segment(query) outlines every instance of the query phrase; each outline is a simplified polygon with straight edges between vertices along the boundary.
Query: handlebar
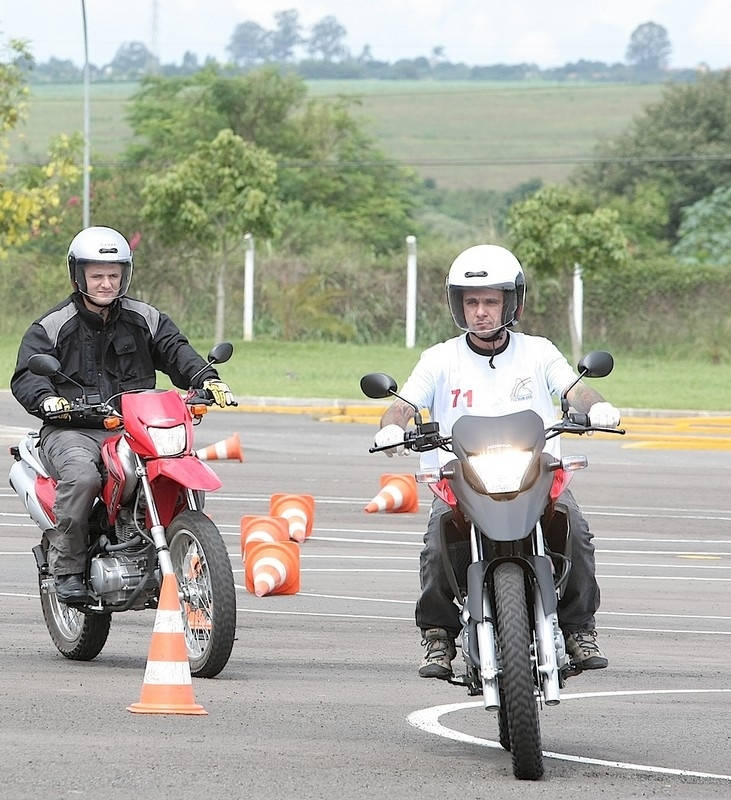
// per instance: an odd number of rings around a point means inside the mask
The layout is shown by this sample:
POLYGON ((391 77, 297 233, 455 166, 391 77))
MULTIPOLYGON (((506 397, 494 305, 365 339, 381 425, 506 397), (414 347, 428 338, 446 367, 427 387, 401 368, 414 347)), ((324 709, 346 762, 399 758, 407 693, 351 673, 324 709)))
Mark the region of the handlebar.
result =
MULTIPOLYGON (((111 417, 115 417, 121 420, 121 414, 111 405, 111 401, 124 393, 120 393, 111 397, 108 401, 102 402, 98 396, 84 397, 72 401, 70 409, 43 413, 43 419, 49 421, 86 421, 94 419, 101 420, 111 417)), ((190 389, 186 395, 181 395, 184 402, 188 407, 198 405, 211 406, 215 404, 212 394, 207 389, 190 389)), ((132 390, 132 392, 140 392, 147 391, 146 389, 132 390)))
MULTIPOLYGON (((440 436, 438 423, 431 422, 418 425, 411 431, 405 431, 403 442, 393 445, 374 447, 369 448, 369 453, 380 452, 402 446, 407 450, 418 452, 425 452, 440 448, 451 452, 451 437, 440 436)), ((581 435, 599 432, 625 435, 626 430, 621 428, 609 428, 590 425, 588 414, 581 414, 572 412, 565 415, 561 420, 545 429, 546 440, 565 433, 581 435)))

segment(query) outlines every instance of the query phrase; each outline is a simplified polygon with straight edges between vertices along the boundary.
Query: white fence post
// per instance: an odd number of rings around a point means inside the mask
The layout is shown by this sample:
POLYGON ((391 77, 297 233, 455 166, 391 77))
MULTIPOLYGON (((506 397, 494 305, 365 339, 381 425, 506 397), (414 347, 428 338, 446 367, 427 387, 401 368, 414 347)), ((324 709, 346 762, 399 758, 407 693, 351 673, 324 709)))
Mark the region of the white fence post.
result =
POLYGON ((246 246, 245 255, 244 278, 243 328, 243 337, 244 341, 253 341, 253 304, 254 282, 254 239, 251 233, 245 233, 244 238, 246 246))
POLYGON ((574 327, 576 335, 576 341, 579 353, 583 351, 583 284, 582 269, 579 263, 575 263, 573 277, 573 305, 574 327))
POLYGON ((417 263, 417 258, 416 237, 412 235, 406 236, 407 250, 407 287, 406 310, 406 348, 413 348, 415 344, 416 310, 417 263))

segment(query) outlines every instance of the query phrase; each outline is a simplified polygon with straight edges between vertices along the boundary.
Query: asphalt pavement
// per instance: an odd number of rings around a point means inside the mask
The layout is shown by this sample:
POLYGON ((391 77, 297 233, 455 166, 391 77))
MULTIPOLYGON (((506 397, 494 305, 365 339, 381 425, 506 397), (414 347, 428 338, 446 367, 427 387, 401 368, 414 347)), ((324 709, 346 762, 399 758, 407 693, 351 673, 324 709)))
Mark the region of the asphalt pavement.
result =
MULTIPOLYGON (((140 698, 155 612, 115 614, 107 646, 92 663, 67 662, 54 648, 43 623, 31 550, 38 534, 15 493, 0 484, 0 594, 4 623, 0 747, 4 765, 0 799, 72 797, 110 800, 184 797, 203 793, 221 797, 396 799, 495 797, 721 798, 731 796, 731 676, 731 457, 731 424, 725 416, 625 416, 626 437, 582 437, 563 444, 565 453, 586 453, 591 464, 571 484, 595 534, 602 602, 597 625, 611 667, 569 680, 560 706, 540 710, 546 776, 535 784, 513 779, 509 755, 498 746, 497 719, 457 687, 417 677, 421 649, 412 614, 418 590, 418 558, 429 501, 428 489, 421 485, 417 512, 367 514, 364 507, 378 493, 382 475, 416 470, 415 456, 390 459, 367 451, 384 404, 279 403, 259 399, 238 409, 210 413, 196 432, 196 448, 239 434, 244 459, 211 461, 224 486, 208 497, 207 510, 225 536, 235 573, 238 603, 237 637, 230 662, 217 679, 192 681, 196 700, 209 713, 205 716, 130 714, 126 707, 140 698), (310 494, 316 502, 312 534, 300 547, 300 590, 294 594, 257 597, 245 589, 240 537, 241 516, 268 513, 273 493, 310 494)), ((7 445, 34 424, 7 393, 0 393, 0 471, 10 469, 7 445)))

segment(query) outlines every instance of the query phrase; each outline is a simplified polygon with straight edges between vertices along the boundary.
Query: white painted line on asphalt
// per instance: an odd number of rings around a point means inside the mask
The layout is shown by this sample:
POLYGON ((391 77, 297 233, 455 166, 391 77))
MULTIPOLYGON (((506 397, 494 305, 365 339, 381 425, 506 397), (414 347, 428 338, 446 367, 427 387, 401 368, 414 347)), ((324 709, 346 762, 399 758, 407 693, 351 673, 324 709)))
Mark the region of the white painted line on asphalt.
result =
MULTIPOLYGON (((485 709, 482 701, 477 701, 429 707, 412 713, 406 718, 409 724, 428 733, 454 740, 499 750, 503 749, 499 742, 480 738, 447 727, 440 722, 441 716, 458 711, 473 708, 485 709)), ((624 762, 620 762, 545 751, 543 755, 551 759, 605 767, 610 767, 630 771, 730 781, 731 775, 711 773, 624 762)), ((730 693, 731 689, 674 689, 672 690, 636 690, 609 692, 600 692, 562 695, 561 700, 640 695, 730 693)))

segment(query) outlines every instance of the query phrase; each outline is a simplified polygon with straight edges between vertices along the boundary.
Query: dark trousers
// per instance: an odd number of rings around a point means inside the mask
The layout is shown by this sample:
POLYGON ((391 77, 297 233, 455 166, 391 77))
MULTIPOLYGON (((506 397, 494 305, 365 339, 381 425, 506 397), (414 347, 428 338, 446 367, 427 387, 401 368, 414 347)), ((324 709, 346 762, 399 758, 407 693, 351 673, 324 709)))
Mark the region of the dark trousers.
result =
POLYGON ((56 499, 53 510, 56 520, 56 527, 44 532, 49 544, 49 566, 52 576, 84 573, 85 567, 89 515, 101 488, 101 447, 104 440, 111 435, 109 431, 94 429, 71 429, 47 426, 41 432, 41 455, 51 475, 57 480, 56 499))
MULTIPOLYGON (((571 547, 572 566, 566 588, 559 604, 559 619, 562 629, 566 632, 595 627, 595 615, 600 603, 600 590, 595 577, 595 564, 593 536, 586 521, 570 491, 566 488, 557 501, 557 505, 562 505, 567 513, 572 542, 571 547)), ((416 625, 422 632, 430 628, 442 628, 455 638, 460 631, 459 610, 443 567, 439 519, 449 508, 441 499, 435 498, 432 505, 420 557, 420 571, 421 593, 416 605, 416 625)))

